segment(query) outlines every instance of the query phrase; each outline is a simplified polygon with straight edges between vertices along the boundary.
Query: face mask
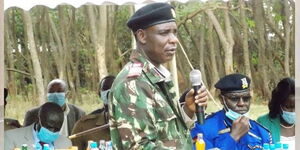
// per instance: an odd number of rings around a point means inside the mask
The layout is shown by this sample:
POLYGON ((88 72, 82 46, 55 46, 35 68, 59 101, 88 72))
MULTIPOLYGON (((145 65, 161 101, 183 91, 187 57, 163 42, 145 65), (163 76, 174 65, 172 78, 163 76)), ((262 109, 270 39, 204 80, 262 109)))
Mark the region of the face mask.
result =
POLYGON ((101 91, 101 92, 100 96, 101 94, 101 99, 103 102, 103 103, 107 105, 108 103, 108 95, 110 91, 111 90, 104 90, 106 91, 101 91))
POLYGON ((248 112, 244 114, 240 114, 228 108, 225 102, 226 101, 223 101, 225 106, 227 110, 225 114, 227 117, 233 121, 234 121, 241 116, 245 116, 245 117, 249 118, 249 110, 248 112))
POLYGON ((39 139, 41 141, 45 143, 51 143, 55 141, 57 138, 58 140, 59 134, 59 132, 52 132, 49 130, 41 126, 41 128, 39 132, 37 132, 37 136, 39 139))
POLYGON ((289 124, 294 124, 295 122, 295 112, 291 112, 285 111, 281 108, 282 110, 282 114, 281 115, 284 120, 285 121, 289 124))
POLYGON ((48 93, 47 96, 49 102, 53 102, 57 104, 62 107, 65 103, 65 93, 63 92, 59 92, 61 93, 48 93))

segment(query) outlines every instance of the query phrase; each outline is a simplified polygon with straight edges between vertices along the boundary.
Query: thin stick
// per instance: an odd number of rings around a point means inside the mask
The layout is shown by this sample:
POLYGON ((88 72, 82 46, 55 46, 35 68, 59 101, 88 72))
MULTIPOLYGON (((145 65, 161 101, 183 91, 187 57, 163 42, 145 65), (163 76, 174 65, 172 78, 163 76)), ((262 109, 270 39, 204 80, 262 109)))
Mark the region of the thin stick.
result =
POLYGON ((67 138, 72 139, 73 139, 87 134, 92 133, 96 131, 97 131, 109 128, 109 124, 104 124, 104 125, 90 129, 77 133, 72 135, 67 138))

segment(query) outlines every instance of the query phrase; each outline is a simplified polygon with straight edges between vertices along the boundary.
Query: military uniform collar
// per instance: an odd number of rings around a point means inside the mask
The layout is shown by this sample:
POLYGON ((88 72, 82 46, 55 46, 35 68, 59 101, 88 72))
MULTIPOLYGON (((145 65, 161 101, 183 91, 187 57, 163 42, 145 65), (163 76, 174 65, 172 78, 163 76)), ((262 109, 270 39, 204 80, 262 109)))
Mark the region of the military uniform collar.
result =
POLYGON ((134 66, 137 66, 142 67, 142 70, 151 81, 151 82, 156 83, 165 81, 164 82, 172 81, 171 80, 171 73, 162 65, 161 65, 158 67, 156 67, 139 52, 140 50, 134 50, 131 55, 130 58, 130 59, 134 66))

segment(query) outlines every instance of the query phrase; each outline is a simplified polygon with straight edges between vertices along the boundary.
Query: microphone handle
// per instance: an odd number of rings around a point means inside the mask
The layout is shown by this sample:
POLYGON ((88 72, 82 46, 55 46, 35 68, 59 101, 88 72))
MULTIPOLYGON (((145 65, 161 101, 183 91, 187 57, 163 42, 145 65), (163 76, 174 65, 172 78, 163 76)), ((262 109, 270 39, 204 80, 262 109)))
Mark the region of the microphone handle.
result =
MULTIPOLYGON (((197 122, 200 124, 204 124, 204 110, 203 106, 197 106, 199 105, 195 103, 196 107, 196 112, 197 122)), ((194 92, 194 96, 198 95, 197 94, 197 92, 201 87, 203 85, 195 85, 197 86, 193 86, 194 92)))

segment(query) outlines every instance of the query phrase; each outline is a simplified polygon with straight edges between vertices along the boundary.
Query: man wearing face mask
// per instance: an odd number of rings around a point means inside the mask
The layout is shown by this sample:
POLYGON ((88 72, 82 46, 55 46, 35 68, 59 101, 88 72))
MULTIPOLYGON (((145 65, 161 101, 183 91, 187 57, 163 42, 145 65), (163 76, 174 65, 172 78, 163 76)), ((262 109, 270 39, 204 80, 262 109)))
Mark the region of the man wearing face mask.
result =
MULTIPOLYGON (((64 80, 59 79, 55 79, 51 81, 50 81, 47 88, 47 98, 48 102, 52 102, 57 104, 61 107, 64 112, 64 120, 63 125, 61 129, 60 134, 67 136, 69 136, 75 124, 81 117, 85 115, 85 113, 83 110, 72 104, 67 103, 67 101, 66 94, 68 90, 67 85, 64 81, 64 80)), ((38 119, 38 112, 40 108, 41 107, 36 107, 26 112, 26 114, 24 120, 24 126, 28 126, 37 121, 38 119)))
POLYGON ((197 123, 191 132, 193 139, 197 138, 197 133, 203 133, 204 140, 206 143, 206 149, 214 148, 218 148, 224 150, 239 150, 262 149, 263 143, 272 143, 272 138, 270 132, 265 128, 255 121, 248 118, 248 115, 251 102, 250 85, 251 80, 247 76, 240 74, 230 74, 220 79, 214 86, 221 91, 219 96, 221 103, 225 108, 209 116, 205 119, 205 123, 201 125, 197 123))
POLYGON ((46 144, 50 145, 50 149, 59 148, 67 148, 73 145, 70 140, 64 136, 59 134, 59 132, 62 126, 64 118, 63 112, 60 106, 54 103, 47 102, 40 107, 38 114, 38 120, 33 124, 29 126, 21 128, 10 130, 5 132, 5 145, 4 143, 5 149, 3 150, 11 150, 14 148, 20 148, 23 144, 27 144, 29 150, 34 150, 33 144, 36 148, 37 146, 42 147, 46 144))
MULTIPOLYGON (((99 96, 104 105, 103 108, 95 110, 90 114, 87 115, 83 117, 78 121, 76 123, 73 129, 72 134, 72 135, 81 132, 86 131, 86 130, 101 126, 108 123, 108 105, 107 107, 108 101, 108 95, 110 91, 110 89, 115 78, 115 77, 110 75, 105 77, 100 81, 99 88, 99 96)), ((109 128, 107 128, 102 130, 93 132, 86 133, 85 135, 80 136, 73 139, 72 140, 73 145, 78 147, 78 149, 82 150, 86 148, 87 146, 87 142, 90 140, 96 141, 103 140, 109 141, 110 139, 110 133, 109 128)))

